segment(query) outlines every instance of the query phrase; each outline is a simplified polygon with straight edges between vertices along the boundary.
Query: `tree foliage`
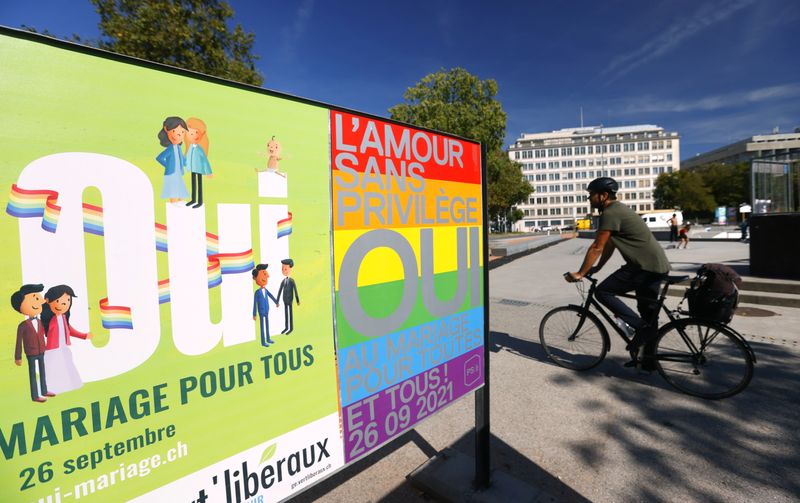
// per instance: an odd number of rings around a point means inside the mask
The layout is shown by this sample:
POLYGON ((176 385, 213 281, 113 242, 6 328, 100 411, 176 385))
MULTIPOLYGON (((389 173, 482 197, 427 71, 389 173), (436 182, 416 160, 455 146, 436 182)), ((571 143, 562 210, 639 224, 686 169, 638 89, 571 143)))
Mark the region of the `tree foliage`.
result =
POLYGON ((708 188, 717 206, 730 206, 735 207, 750 200, 750 163, 741 163, 733 165, 713 163, 698 167, 696 171, 702 177, 704 185, 708 188))
POLYGON ((522 175, 519 165, 509 159, 502 149, 506 125, 506 115, 500 103, 495 99, 498 89, 496 81, 480 79, 461 68, 455 68, 448 71, 443 70, 426 76, 419 82, 404 93, 405 102, 390 108, 389 113, 393 119, 423 127, 438 130, 482 142, 487 149, 488 205, 491 220, 514 220, 513 207, 526 199, 533 189, 522 175))
POLYGON ((99 26, 102 36, 95 44, 102 49, 254 85, 261 85, 264 77, 254 68, 257 57, 251 53, 255 35, 246 31, 238 24, 231 28, 228 23, 235 11, 226 2, 217 0, 91 0, 100 18, 99 26))
POLYGON ((521 174, 520 165, 511 159, 500 149, 487 153, 488 210, 491 219, 496 221, 502 219, 512 223, 522 218, 519 211, 513 211, 515 205, 525 201, 532 191, 532 187, 521 174))
POLYGON ((657 208, 679 208, 689 215, 700 216, 713 212, 716 205, 715 201, 703 179, 699 173, 681 170, 671 173, 663 173, 657 178, 653 194, 657 208))
POLYGON ((701 166, 692 171, 680 171, 660 175, 656 181, 654 193, 656 207, 663 208, 679 208, 692 217, 709 217, 713 212, 715 208, 720 206, 735 207, 750 200, 750 168, 749 163, 741 163, 733 165, 716 163, 701 166))

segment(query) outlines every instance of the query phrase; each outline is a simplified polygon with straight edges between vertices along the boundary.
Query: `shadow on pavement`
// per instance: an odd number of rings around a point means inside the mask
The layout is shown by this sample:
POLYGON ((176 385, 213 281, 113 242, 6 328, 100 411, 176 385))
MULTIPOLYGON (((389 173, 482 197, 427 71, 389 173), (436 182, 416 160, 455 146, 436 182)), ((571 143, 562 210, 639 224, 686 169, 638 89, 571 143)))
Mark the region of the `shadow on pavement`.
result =
MULTIPOLYGON (((509 474, 539 491, 547 493, 553 498, 538 501, 579 502, 590 501, 581 495, 500 439, 491 434, 490 442, 492 471, 500 470, 509 474)), ((326 495, 352 478, 358 475, 366 468, 410 443, 415 445, 426 457, 431 458, 438 454, 430 443, 415 430, 411 430, 368 456, 328 478, 292 499, 291 502, 311 502, 321 500, 329 500, 326 495)), ((407 480, 379 500, 386 503, 408 503, 412 501, 436 501, 413 488, 407 480)), ((475 432, 471 430, 455 441, 450 447, 474 459, 475 455, 475 432)))
MULTIPOLYGON (((778 493, 788 501, 795 500, 800 493, 800 423, 797 412, 800 408, 800 375, 797 354, 777 344, 751 343, 758 359, 753 379, 748 388, 736 396, 716 401, 685 397, 668 385, 657 372, 647 375, 622 367, 622 361, 609 355, 597 368, 581 372, 561 369, 546 380, 546 385, 556 388, 556 395, 566 399, 570 388, 580 381, 604 388, 612 394, 614 401, 634 404, 640 410, 635 419, 600 412, 610 404, 587 399, 577 405, 596 416, 599 436, 592 439, 580 438, 565 444, 582 463, 574 469, 596 468, 603 463, 607 442, 612 442, 623 449, 644 477, 618 497, 622 500, 641 501, 668 501, 665 484, 674 484, 696 501, 722 501, 720 493, 739 493, 745 501, 755 488, 763 487, 773 497, 778 493), (669 443, 670 451, 660 447, 669 443)), ((539 344, 519 339, 507 333, 493 332, 493 351, 504 349, 518 356, 544 362, 547 358, 539 344)), ((497 463, 504 456, 493 453, 497 463)))
MULTIPOLYGON (((375 463, 379 460, 390 455, 401 448, 410 443, 414 445, 429 458, 437 454, 436 449, 414 429, 412 429, 364 458, 352 464, 304 492, 291 499, 292 502, 312 502, 326 499, 326 495, 334 489, 346 483, 352 478, 357 476, 368 467, 375 463)), ((431 501, 414 488, 406 480, 379 501, 390 502, 407 503, 411 501, 431 501)))

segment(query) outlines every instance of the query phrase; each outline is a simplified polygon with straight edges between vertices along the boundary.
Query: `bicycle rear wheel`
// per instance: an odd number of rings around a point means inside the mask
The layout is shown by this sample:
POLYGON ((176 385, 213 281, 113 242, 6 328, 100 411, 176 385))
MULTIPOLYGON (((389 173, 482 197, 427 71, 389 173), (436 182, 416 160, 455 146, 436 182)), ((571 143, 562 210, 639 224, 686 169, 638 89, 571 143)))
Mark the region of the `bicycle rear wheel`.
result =
POLYGON ((576 370, 587 370, 599 364, 604 358, 607 351, 606 336, 602 326, 595 316, 589 312, 582 326, 578 329, 584 309, 572 306, 564 306, 549 311, 543 318, 540 324, 539 333, 541 343, 546 353, 553 362, 565 368, 576 370))
POLYGON ((744 343, 723 325, 696 319, 688 318, 669 323, 660 329, 655 348, 655 357, 659 373, 675 388, 687 394, 707 399, 721 399, 737 394, 746 388, 752 378, 753 370, 753 361, 744 343))

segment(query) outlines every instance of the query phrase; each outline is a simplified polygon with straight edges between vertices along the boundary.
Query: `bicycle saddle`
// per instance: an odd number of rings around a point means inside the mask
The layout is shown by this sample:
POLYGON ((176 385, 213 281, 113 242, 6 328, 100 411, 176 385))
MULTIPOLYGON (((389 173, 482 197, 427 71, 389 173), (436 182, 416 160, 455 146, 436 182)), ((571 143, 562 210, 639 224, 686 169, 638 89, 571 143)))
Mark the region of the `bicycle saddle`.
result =
POLYGON ((679 276, 666 276, 665 281, 669 284, 673 284, 680 283, 684 281, 689 279, 690 275, 681 275, 679 276))

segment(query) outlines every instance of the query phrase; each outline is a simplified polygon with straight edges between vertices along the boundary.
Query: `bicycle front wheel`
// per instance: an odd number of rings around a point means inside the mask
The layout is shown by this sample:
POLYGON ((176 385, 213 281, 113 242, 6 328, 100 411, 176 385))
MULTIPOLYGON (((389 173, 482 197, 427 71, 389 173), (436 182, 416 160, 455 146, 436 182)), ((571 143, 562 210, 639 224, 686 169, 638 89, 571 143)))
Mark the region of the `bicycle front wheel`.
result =
POLYGON ((687 394, 707 399, 721 399, 737 394, 747 386, 752 378, 753 370, 753 361, 744 343, 723 325, 696 319, 689 318, 675 321, 661 328, 655 347, 655 358, 659 373, 675 388, 687 394))
POLYGON ((571 306, 566 306, 551 310, 544 316, 540 324, 539 333, 541 343, 549 358, 558 365, 572 370, 587 370, 599 364, 605 356, 607 349, 603 328, 594 315, 588 313, 583 324, 579 327, 582 315, 583 309, 571 306))

